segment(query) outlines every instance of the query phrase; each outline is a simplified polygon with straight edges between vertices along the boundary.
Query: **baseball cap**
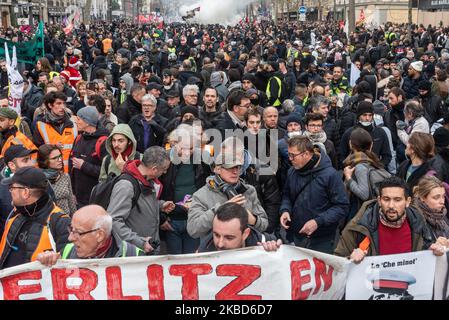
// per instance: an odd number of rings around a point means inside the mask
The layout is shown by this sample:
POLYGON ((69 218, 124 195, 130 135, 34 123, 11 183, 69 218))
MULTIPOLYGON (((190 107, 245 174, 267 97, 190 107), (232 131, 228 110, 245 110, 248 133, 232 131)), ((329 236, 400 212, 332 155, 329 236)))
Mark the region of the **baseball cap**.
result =
POLYGON ((27 149, 21 145, 11 145, 6 151, 4 155, 5 164, 17 158, 25 157, 37 152, 37 150, 33 150, 27 149))
POLYGON ((232 153, 219 153, 215 159, 215 166, 219 166, 228 169, 243 165, 243 159, 232 153))
POLYGON ((3 179, 1 183, 4 185, 10 185, 16 183, 26 187, 32 188, 45 189, 48 187, 48 181, 42 169, 37 168, 33 167, 25 167, 17 170, 15 174, 11 178, 3 179))
POLYGON ((154 89, 158 89, 156 90, 162 91, 163 87, 164 86, 157 83, 153 82, 152 82, 147 85, 146 90, 149 90, 147 91, 154 89))
POLYGON ((170 89, 170 90, 166 92, 166 96, 167 98, 170 97, 174 98, 176 97, 180 97, 180 94, 178 90, 174 89, 170 89))

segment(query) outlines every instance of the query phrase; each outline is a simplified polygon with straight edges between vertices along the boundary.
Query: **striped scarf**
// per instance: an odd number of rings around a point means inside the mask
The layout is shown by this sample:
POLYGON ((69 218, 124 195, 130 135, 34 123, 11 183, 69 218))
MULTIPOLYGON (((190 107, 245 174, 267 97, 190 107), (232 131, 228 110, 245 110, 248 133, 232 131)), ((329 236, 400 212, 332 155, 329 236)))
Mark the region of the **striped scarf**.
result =
POLYGON ((403 224, 406 218, 406 214, 404 211, 404 213, 398 220, 394 221, 389 221, 386 216, 383 212, 381 208, 379 211, 380 215, 380 221, 384 226, 392 228, 396 228, 396 229, 400 228, 403 224))
POLYGON ((355 167, 357 164, 362 163, 367 163, 374 167, 377 167, 372 159, 367 156, 364 152, 353 151, 343 162, 344 166, 347 167, 345 166, 355 167))

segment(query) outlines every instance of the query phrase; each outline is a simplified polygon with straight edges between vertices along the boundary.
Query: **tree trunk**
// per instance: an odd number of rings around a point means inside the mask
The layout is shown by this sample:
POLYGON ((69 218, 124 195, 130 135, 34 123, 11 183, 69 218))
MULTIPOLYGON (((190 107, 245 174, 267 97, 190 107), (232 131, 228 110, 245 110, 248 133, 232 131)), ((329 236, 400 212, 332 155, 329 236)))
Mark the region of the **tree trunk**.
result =
POLYGON ((91 8, 92 4, 92 0, 86 0, 86 1, 83 13, 83 21, 85 25, 86 25, 90 24, 91 8))

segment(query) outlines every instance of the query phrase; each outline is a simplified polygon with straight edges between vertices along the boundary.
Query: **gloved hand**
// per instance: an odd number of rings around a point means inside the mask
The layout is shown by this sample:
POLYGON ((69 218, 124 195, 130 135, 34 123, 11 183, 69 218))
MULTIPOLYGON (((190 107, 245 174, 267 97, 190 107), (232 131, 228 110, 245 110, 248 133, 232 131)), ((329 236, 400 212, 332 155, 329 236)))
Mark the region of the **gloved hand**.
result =
POLYGON ((407 126, 407 124, 403 121, 399 120, 396 122, 396 126, 398 130, 404 130, 407 126))

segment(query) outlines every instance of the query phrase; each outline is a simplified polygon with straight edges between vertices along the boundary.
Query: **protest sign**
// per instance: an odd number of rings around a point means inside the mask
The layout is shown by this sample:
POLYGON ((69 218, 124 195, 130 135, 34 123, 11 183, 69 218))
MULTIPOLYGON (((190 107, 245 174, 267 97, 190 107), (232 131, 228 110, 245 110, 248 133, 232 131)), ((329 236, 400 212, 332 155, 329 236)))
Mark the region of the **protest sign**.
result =
POLYGON ((17 61, 16 46, 13 47, 13 55, 12 60, 10 59, 9 52, 7 45, 5 42, 6 64, 7 71, 8 77, 9 86, 8 97, 8 107, 12 109, 18 113, 18 115, 21 115, 21 104, 23 96, 24 82, 23 78, 19 72, 17 68, 17 61))
POLYGON ((5 43, 9 49, 9 53, 12 54, 11 50, 15 46, 17 49, 17 61, 25 63, 35 64, 39 58, 44 56, 44 37, 43 22, 40 22, 37 30, 35 35, 30 41, 18 42, 13 42, 4 38, 0 38, 0 57, 5 57, 5 43))
POLYGON ((432 298, 436 258, 431 251, 419 251, 405 254, 365 257, 363 261, 358 265, 352 265, 350 269, 346 290, 346 300, 426 300, 432 298))
POLYGON ((209 253, 172 256, 119 258, 95 260, 61 260, 51 269, 43 266, 38 261, 0 271, 0 299, 6 300, 19 299, 53 299, 57 300, 78 299, 86 300, 103 299, 115 300, 119 299, 132 300, 181 300, 214 299, 218 300, 313 299, 329 300, 342 298, 348 272, 349 263, 347 259, 308 250, 283 245, 277 252, 265 252, 261 247, 209 253))

